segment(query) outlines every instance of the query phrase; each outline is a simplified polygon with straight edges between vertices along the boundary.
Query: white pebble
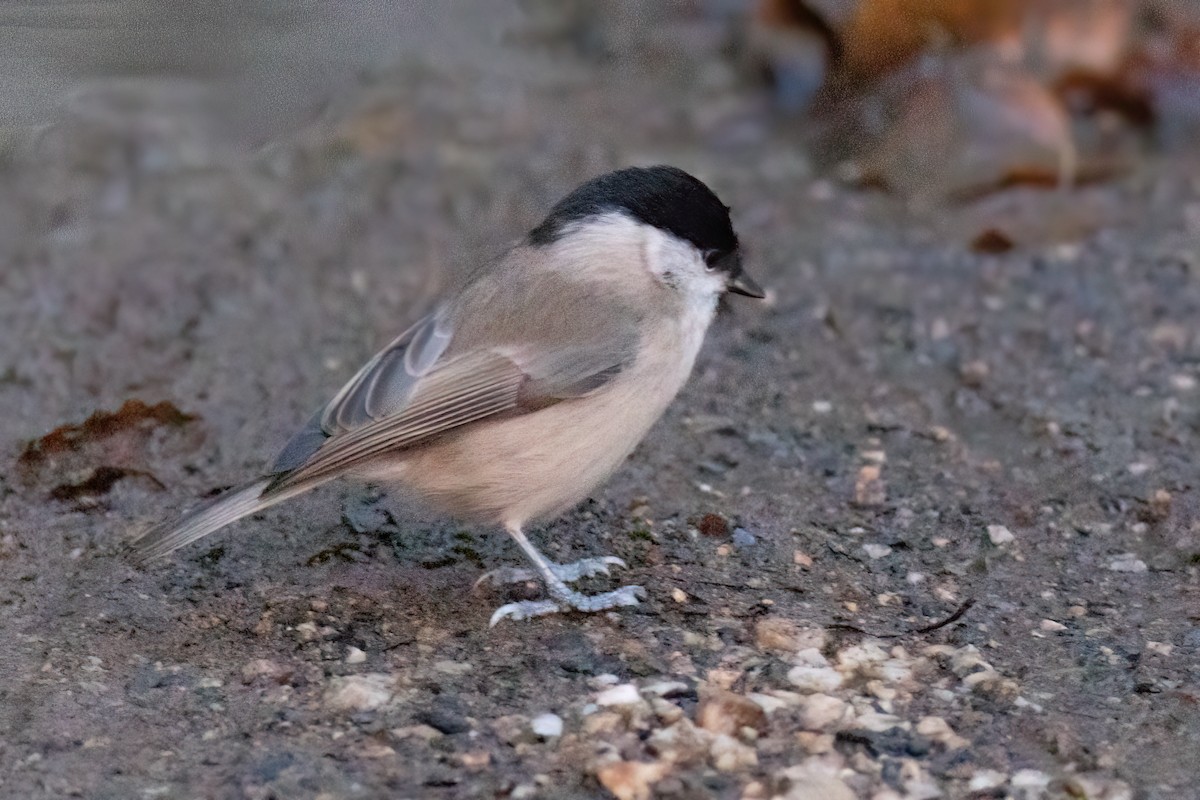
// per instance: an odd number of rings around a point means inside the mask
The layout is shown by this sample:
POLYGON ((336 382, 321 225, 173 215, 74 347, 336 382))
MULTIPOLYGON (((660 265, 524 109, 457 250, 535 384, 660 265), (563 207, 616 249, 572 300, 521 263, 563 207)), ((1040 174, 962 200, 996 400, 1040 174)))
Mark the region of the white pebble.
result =
POLYGON ((768 715, 772 713, 788 706, 788 702, 777 696, 758 693, 751 693, 746 696, 761 708, 768 715))
POLYGON ((346 711, 366 711, 378 709, 390 701, 393 696, 394 677, 390 675, 379 673, 366 674, 332 678, 324 696, 326 704, 335 709, 346 711))
POLYGON ((868 557, 874 560, 882 558, 892 553, 892 549, 890 546, 873 543, 867 543, 862 546, 868 557))
POLYGON ((1018 771, 1012 776, 1011 783, 1012 788, 1016 789, 1020 789, 1024 788, 1038 790, 1043 790, 1050 784, 1051 778, 1048 774, 1032 769, 1024 769, 1018 771))
POLYGON ((818 647, 810 646, 797 651, 793 658, 793 663, 800 666, 817 667, 825 667, 829 666, 829 662, 818 647))
POLYGON ((364 662, 367 658, 366 652, 354 646, 349 646, 346 651, 345 662, 347 664, 356 664, 364 662))
POLYGON ((1043 619, 1040 623, 1040 630, 1048 632, 1061 632, 1067 630, 1067 626, 1054 620, 1048 619, 1043 619))
POLYGON ((1136 573, 1144 573, 1148 571, 1148 568, 1144 561, 1137 558, 1135 554, 1130 553, 1127 553, 1116 556, 1109 564, 1108 569, 1115 572, 1136 573))
POLYGON ((689 688, 687 684, 680 681, 676 681, 662 680, 643 687, 643 691, 658 697, 665 697, 687 692, 689 688))
POLYGON ((531 728, 534 733, 540 737, 545 738, 555 738, 562 735, 564 724, 562 718, 556 714, 548 712, 539 715, 531 720, 531 728))
POLYGON ((1015 537, 1008 528, 1002 525, 987 525, 987 534, 989 539, 993 545, 999 546, 1013 542, 1015 537))
POLYGON ((1186 373, 1180 373, 1171 376, 1170 381, 1173 388, 1179 391, 1191 391, 1195 389, 1197 384, 1196 378, 1186 373))
POLYGON ((984 769, 972 777, 968 785, 970 791, 978 792, 997 788, 1001 786, 1006 782, 1007 778, 1004 774, 994 770, 984 769))
POLYGON ((821 731, 833 728, 840 723, 846 714, 847 707, 846 702, 829 694, 815 694, 805 698, 802 702, 800 712, 800 724, 803 729, 813 731, 821 731))
POLYGON ((826 692, 834 690, 840 687, 843 681, 843 676, 831 667, 801 666, 793 667, 788 673, 788 680, 799 689, 810 692, 826 692))
POLYGON ((817 400, 812 403, 812 409, 815 414, 828 414, 833 410, 833 406, 831 402, 824 400, 817 400))
POLYGON ((595 701, 598 706, 605 706, 629 705, 638 703, 641 699, 637 689, 633 684, 627 683, 614 686, 605 690, 598 695, 595 701))
POLYGON ((896 715, 878 712, 873 710, 867 710, 856 717, 853 724, 854 728, 875 732, 883 732, 900 726, 906 729, 911 726, 896 715))
POLYGON ((724 772, 733 772, 757 766, 757 753, 753 748, 741 743, 728 734, 718 734, 713 737, 709 750, 709 755, 713 765, 718 770, 724 772))

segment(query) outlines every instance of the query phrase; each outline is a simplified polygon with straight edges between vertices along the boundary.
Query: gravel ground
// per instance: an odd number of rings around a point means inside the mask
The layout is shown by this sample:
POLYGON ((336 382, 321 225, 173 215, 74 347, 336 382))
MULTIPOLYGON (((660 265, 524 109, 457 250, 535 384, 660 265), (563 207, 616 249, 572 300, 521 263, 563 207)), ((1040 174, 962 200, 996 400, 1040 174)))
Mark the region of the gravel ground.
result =
POLYGON ((813 172, 796 126, 771 119, 762 94, 722 57, 718 27, 645 11, 597 19, 565 11, 537 24, 478 16, 452 58, 432 39, 337 102, 338 116, 240 159, 155 115, 73 114, 45 134, 33 154, 11 154, 0 178, 0 319, 0 443, 9 465, 0 476, 0 796, 16 798, 480 798, 1197 798, 1194 760, 1200 746, 1200 515, 1193 456, 1200 444, 1200 160, 1148 155, 1131 174, 1064 194, 1016 189, 953 208, 911 209, 899 198, 842 185, 813 172), (534 534, 555 560, 614 553, 630 565, 613 579, 649 587, 647 603, 619 613, 486 626, 495 606, 536 590, 471 588, 485 569, 521 560, 505 536, 432 517, 372 487, 337 484, 241 523, 143 572, 121 559, 122 541, 138 526, 257 473, 296 427, 374 351, 418 314, 448 273, 493 253, 583 178, 622 164, 672 162, 703 176, 733 208, 754 274, 773 289, 767 303, 733 302, 715 326, 690 385, 622 471, 585 505, 534 534), (999 223, 1020 234, 1004 255, 973 254, 968 242, 999 223))

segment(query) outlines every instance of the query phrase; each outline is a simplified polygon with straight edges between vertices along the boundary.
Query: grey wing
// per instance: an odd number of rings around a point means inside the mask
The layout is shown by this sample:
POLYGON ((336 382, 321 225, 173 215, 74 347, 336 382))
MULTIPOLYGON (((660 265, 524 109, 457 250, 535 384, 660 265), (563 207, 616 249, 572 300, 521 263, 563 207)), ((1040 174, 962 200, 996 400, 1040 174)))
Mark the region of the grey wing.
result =
POLYGON ((399 336, 363 366, 332 400, 314 414, 305 427, 292 437, 277 458, 271 469, 272 473, 285 472, 299 468, 334 434, 355 429, 371 421, 381 419, 402 409, 407 403, 419 380, 427 374, 445 351, 451 338, 445 310, 440 309, 423 318, 399 336))
POLYGON ((382 455, 415 446, 448 431, 495 415, 533 412, 548 405, 592 392, 620 372, 636 356, 636 333, 611 337, 541 341, 533 334, 511 345, 502 340, 493 346, 456 347, 447 314, 435 313, 416 325, 369 362, 289 444, 275 464, 277 476, 264 495, 347 472, 382 455))

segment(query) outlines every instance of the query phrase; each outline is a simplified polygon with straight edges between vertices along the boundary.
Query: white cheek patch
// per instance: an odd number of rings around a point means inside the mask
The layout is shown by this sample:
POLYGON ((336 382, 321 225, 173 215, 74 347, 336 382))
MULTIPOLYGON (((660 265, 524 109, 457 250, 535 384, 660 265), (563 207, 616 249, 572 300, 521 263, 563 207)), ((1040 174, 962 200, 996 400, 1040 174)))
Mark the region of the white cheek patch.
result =
POLYGON ((702 256, 694 246, 660 230, 647 227, 644 242, 645 263, 650 272, 662 283, 671 288, 691 294, 717 297, 723 290, 723 278, 707 269, 702 256))

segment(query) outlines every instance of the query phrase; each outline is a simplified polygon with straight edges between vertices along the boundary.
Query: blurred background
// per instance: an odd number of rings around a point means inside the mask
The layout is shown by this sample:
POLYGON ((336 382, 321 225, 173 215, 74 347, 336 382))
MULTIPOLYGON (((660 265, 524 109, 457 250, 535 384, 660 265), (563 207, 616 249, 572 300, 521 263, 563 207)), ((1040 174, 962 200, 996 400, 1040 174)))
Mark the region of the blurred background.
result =
MULTIPOLYGON (((247 163, 266 164, 278 149, 303 149, 311 170, 352 158, 395 163, 427 140, 464 149, 486 124, 544 142, 576 136, 578 150, 687 145, 724 158, 746 157, 781 133, 794 142, 794 163, 852 185, 886 190, 919 203, 961 201, 1016 185, 1069 188, 1129 174, 1148 153, 1187 147, 1200 124, 1200 14, 1185 0, 696 0, 673 3, 557 3, 526 0, 476 9, 465 3, 397 4, 379 0, 176 3, 153 0, 21 0, 0 8, 0 47, 6 79, 0 89, 0 148, 9 163, 28 157, 66 172, 82 159, 105 163, 105 146, 123 140, 130 168, 158 175, 228 164, 238 153, 247 163), (596 129, 613 103, 642 113, 612 130, 596 129), (542 108, 541 98, 556 93, 570 102, 542 108), (614 99, 595 84, 622 83, 614 99)), ((57 197, 58 224, 68 205, 84 197, 57 197)))
MULTIPOLYGON (((763 157, 765 142, 788 139, 787 169, 898 196, 918 206, 958 204, 1019 185, 1061 190, 1131 175, 1150 154, 1189 148, 1200 125, 1200 14, 1186 0, 693 0, 675 3, 514 2, 477 9, 465 3, 397 4, 379 0, 176 3, 159 0, 23 0, 0 7, 0 51, 6 79, 0 87, 0 151, 6 167, 5 243, 49 229, 78 230, 93 213, 112 214, 181 175, 239 165, 309 180, 347 180, 356 169, 370 171, 375 188, 359 187, 356 199, 394 188, 388 169, 436 168, 443 187, 485 137, 512 136, 532 185, 512 199, 540 209, 576 177, 563 175, 564 156, 597 168, 679 147, 725 161, 763 157)), ((1088 219, 1036 214, 985 230, 974 246, 995 249, 1014 237, 1071 237, 1088 219)), ((475 231, 505 229, 500 219, 475 231)))

